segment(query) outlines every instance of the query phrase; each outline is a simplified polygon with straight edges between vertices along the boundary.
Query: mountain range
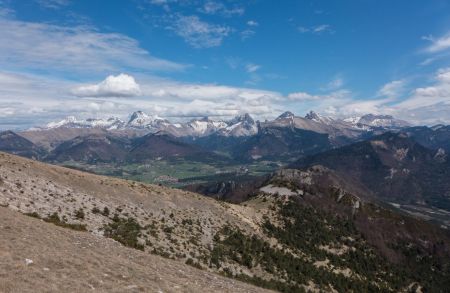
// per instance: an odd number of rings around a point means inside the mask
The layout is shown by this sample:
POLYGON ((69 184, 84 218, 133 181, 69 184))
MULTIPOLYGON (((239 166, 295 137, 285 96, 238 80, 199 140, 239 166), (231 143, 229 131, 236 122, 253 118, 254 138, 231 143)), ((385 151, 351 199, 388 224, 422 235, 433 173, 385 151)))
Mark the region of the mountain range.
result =
MULTIPOLYGON (((285 112, 274 120, 261 122, 255 120, 248 114, 239 115, 228 121, 215 121, 208 118, 196 119, 183 123, 172 123, 165 119, 155 116, 148 115, 140 111, 132 113, 127 123, 117 118, 79 120, 72 116, 61 121, 48 123, 45 127, 35 128, 18 133, 34 144, 33 148, 39 148, 45 153, 51 153, 47 158, 60 158, 61 149, 71 149, 84 146, 89 148, 91 152, 95 152, 103 144, 106 150, 115 146, 115 150, 110 150, 118 155, 116 162, 130 157, 120 153, 128 152, 128 146, 135 145, 138 138, 145 137, 149 138, 153 135, 165 134, 165 136, 158 136, 159 140, 167 139, 169 144, 174 144, 175 140, 179 140, 178 145, 185 143, 198 146, 207 152, 215 152, 226 153, 234 159, 247 161, 260 160, 287 160, 341 146, 380 133, 390 130, 397 130, 402 126, 407 126, 406 122, 384 115, 366 115, 350 121, 321 116, 311 111, 304 117, 299 117, 290 112, 285 112)), ((84 161, 103 156, 93 154, 85 157, 84 161)))
POLYGON ((299 117, 288 111, 282 114, 274 120, 261 122, 255 120, 247 113, 236 117, 228 121, 220 120, 212 120, 207 117, 196 119, 182 123, 172 123, 168 120, 155 116, 149 115, 141 111, 136 111, 130 115, 128 123, 116 117, 112 117, 105 119, 100 119, 92 118, 81 120, 71 116, 57 122, 51 122, 43 127, 35 127, 31 129, 35 131, 62 128, 80 128, 114 130, 140 129, 150 132, 164 131, 178 137, 192 136, 199 137, 213 134, 217 134, 225 136, 250 136, 256 134, 259 126, 263 128, 273 126, 291 126, 298 128, 324 133, 343 132, 350 136, 351 130, 358 134, 358 131, 371 131, 380 128, 401 128, 409 126, 408 122, 400 120, 388 115, 377 115, 369 114, 359 117, 353 117, 342 119, 335 119, 328 117, 322 116, 312 111, 308 113, 305 117, 299 117))
MULTIPOLYGON (((49 246, 63 256, 65 251, 55 246, 52 229, 78 230, 65 233, 61 241, 65 247, 72 247, 70 240, 77 236, 94 242, 87 232, 98 238, 94 241, 102 247, 110 247, 105 239, 111 238, 116 241, 112 249, 118 254, 107 263, 124 263, 134 273, 141 266, 135 259, 145 259, 191 272, 187 265, 203 270, 202 274, 219 274, 265 288, 285 292, 319 291, 358 292, 442 292, 449 286, 450 250, 450 191, 449 126, 413 126, 387 115, 366 115, 349 119, 335 119, 312 112, 301 118, 288 111, 271 121, 255 121, 248 113, 227 121, 216 121, 204 118, 176 124, 138 111, 132 114, 127 123, 115 118, 78 120, 73 118, 18 133, 7 131, 0 133, 0 150, 11 154, 0 153, 0 209, 8 208, 27 216, 2 211, 3 222, 20 224, 20 230, 7 233, 8 241, 24 237, 19 231, 27 231, 38 250, 49 246), (124 245, 134 249, 134 259, 124 259, 124 245), (38 230, 48 233, 40 240, 38 230), (164 258, 172 258, 176 263, 170 264, 164 258), (111 175, 106 177, 91 173, 111 175), (174 189, 162 185, 179 187, 174 189)), ((22 248, 16 251, 0 241, 0 248, 16 253, 27 251, 25 258, 52 270, 44 279, 59 268, 48 261, 50 256, 22 248)), ((110 282, 94 272, 90 272, 98 287, 106 290, 110 282)), ((249 285, 236 283, 236 290, 258 291, 249 285)), ((133 279, 138 289, 154 285, 133 279)), ((106 270, 99 258, 95 270, 106 270)), ((181 280, 167 272, 175 284, 181 280)), ((89 253, 98 253, 95 247, 88 247, 89 253)), ((193 271, 193 281, 202 276, 193 271)), ((16 260, 8 258, 5 262, 14 265, 16 260)), ((187 285, 194 290, 199 281, 187 285)), ((83 252, 78 255, 84 259, 90 257, 83 252)), ((221 291, 215 287, 208 287, 208 291, 221 291)), ((144 267, 141 274, 150 275, 144 267)))
POLYGON ((387 115, 366 115, 359 117, 340 119, 322 116, 312 111, 301 118, 288 111, 271 121, 255 121, 248 113, 227 121, 215 121, 208 118, 196 119, 183 123, 172 123, 165 119, 138 111, 131 115, 128 123, 116 118, 78 120, 72 117, 59 122, 53 122, 44 127, 16 133, 9 131, 1 133, 0 150, 43 161, 95 172, 155 183, 164 182, 225 200, 240 201, 248 198, 268 174, 286 166, 299 169, 320 165, 329 168, 373 198, 412 213, 416 212, 448 225, 446 210, 450 212, 449 187, 446 178, 449 174, 450 127, 442 125, 432 126, 411 126, 406 122, 387 115))

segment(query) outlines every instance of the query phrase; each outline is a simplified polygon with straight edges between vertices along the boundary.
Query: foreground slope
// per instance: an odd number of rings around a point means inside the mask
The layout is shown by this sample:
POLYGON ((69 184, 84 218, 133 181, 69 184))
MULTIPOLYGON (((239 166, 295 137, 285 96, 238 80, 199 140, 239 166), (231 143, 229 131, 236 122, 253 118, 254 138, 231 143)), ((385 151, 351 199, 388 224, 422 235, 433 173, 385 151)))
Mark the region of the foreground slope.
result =
MULTIPOLYGON (((189 192, 89 174, 0 153, 0 205, 66 228, 85 230, 99 237, 104 236, 148 254, 155 254, 174 259, 207 271, 218 273, 282 292, 322 291, 329 292, 398 292, 422 288, 430 292, 442 292, 450 286, 449 268, 450 242, 448 232, 426 222, 391 211, 356 196, 360 191, 323 167, 315 167, 304 171, 294 170, 282 170, 259 188, 249 200, 238 205, 221 202, 189 192)), ((106 257, 113 257, 105 252, 106 257)))
POLYGON ((0 207, 0 264, 0 292, 83 292, 93 291, 98 292, 219 292, 261 292, 263 289, 193 268, 178 262, 125 247, 114 241, 93 234, 65 229, 0 207))

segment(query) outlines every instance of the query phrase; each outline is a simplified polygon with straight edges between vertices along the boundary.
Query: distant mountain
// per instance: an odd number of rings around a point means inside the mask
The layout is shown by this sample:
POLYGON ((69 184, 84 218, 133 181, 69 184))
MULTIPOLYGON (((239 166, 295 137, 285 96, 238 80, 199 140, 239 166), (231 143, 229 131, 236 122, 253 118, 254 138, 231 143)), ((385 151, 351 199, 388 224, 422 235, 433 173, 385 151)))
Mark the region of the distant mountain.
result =
POLYGON ((132 142, 132 146, 128 155, 128 159, 132 161, 137 161, 141 162, 150 159, 174 157, 183 157, 196 155, 202 153, 201 148, 182 142, 171 136, 163 133, 151 134, 138 138, 132 142))
POLYGON ((359 117, 352 117, 344 119, 343 121, 347 122, 359 128, 366 129, 371 127, 378 128, 384 128, 397 129, 406 127, 411 126, 407 121, 397 119, 390 115, 381 115, 367 114, 359 117))
POLYGON ((428 148, 436 150, 442 149, 446 154, 450 153, 450 125, 436 125, 432 127, 420 126, 407 128, 403 130, 413 139, 420 144, 428 148))
POLYGON ((125 139, 109 135, 93 134, 92 135, 80 136, 62 143, 55 148, 46 158, 46 160, 51 161, 64 162, 69 161, 84 162, 92 164, 104 162, 122 162, 125 160, 129 146, 129 141, 125 139))
POLYGON ((390 202, 417 206, 442 208, 450 212, 450 165, 450 161, 446 154, 439 151, 428 149, 416 142, 405 133, 393 133, 389 132, 382 135, 374 137, 368 140, 300 159, 291 167, 304 168, 316 165, 321 165, 333 170, 347 181, 363 186, 371 192, 373 196, 386 202, 390 202))
POLYGON ((20 135, 24 137, 32 142, 38 146, 48 151, 52 150, 60 144, 66 141, 71 140, 79 136, 93 135, 97 135, 101 134, 105 135, 108 133, 112 133, 112 131, 109 131, 102 128, 82 128, 60 127, 50 129, 30 130, 20 132, 20 135))
POLYGON ((161 117, 155 116, 151 116, 141 111, 137 111, 133 113, 132 114, 129 120, 126 125, 124 125, 125 128, 148 129, 154 132, 158 131, 162 128, 166 127, 171 124, 168 120, 160 118, 161 117))
POLYGON ((355 117, 344 119, 336 119, 318 114, 312 111, 303 117, 296 116, 291 112, 288 111, 282 114, 274 120, 262 122, 255 121, 248 113, 237 116, 229 121, 213 120, 207 117, 199 119, 193 119, 187 122, 181 122, 173 123, 166 119, 146 114, 142 111, 136 111, 130 115, 128 122, 125 122, 116 117, 112 117, 107 119, 93 119, 79 120, 72 115, 58 122, 52 122, 43 127, 31 129, 37 131, 62 128, 95 129, 103 129, 109 131, 125 131, 130 130, 151 133, 162 131, 177 137, 202 137, 216 134, 222 136, 243 137, 256 135, 262 128, 279 127, 288 127, 328 134, 331 140, 335 140, 338 145, 345 139, 353 139, 366 136, 369 133, 376 131, 399 129, 409 126, 407 122, 400 120, 388 115, 377 115, 369 114, 359 117, 355 117))
POLYGON ((290 112, 285 112, 274 120, 261 123, 261 128, 282 127, 288 127, 321 133, 322 134, 328 134, 330 139, 331 143, 337 146, 348 143, 365 136, 369 133, 370 134, 371 129, 367 129, 363 130, 341 120, 334 119, 329 117, 322 116, 312 111, 304 117, 296 116, 290 112))
POLYGON ((2 151, 21 156, 25 157, 39 159, 43 154, 43 150, 27 139, 11 131, 0 132, 0 151, 2 151))
POLYGON ((218 133, 225 136, 231 136, 235 137, 250 136, 254 135, 258 133, 258 125, 250 115, 248 113, 241 115, 237 116, 229 122, 227 127, 219 129, 218 133))
POLYGON ((75 116, 70 116, 58 122, 52 122, 48 123, 45 127, 40 128, 36 128, 35 130, 44 129, 53 129, 62 127, 69 128, 99 128, 108 130, 119 129, 125 127, 125 122, 116 117, 112 117, 107 119, 101 119, 91 118, 84 120, 78 120, 75 116))
POLYGON ((159 131, 163 131, 177 137, 187 137, 185 136, 200 137, 210 135, 215 133, 225 136, 247 136, 256 134, 258 130, 257 124, 249 114, 245 114, 237 116, 229 121, 218 121, 212 120, 207 117, 199 119, 192 119, 191 121, 182 123, 173 123, 157 116, 151 116, 141 111, 137 111, 131 114, 130 118, 127 123, 117 118, 113 117, 106 119, 93 119, 79 120, 72 115, 58 122, 51 122, 43 127, 35 127, 26 132, 37 131, 42 131, 61 128, 103 129, 108 131, 121 130, 138 130, 147 131, 147 133, 155 133, 159 131))
MULTIPOLYGON (((21 134, 37 145, 51 151, 62 143, 80 137, 95 135, 133 140, 151 134, 165 134, 172 139, 176 138, 177 143, 182 141, 195 147, 199 147, 208 152, 221 152, 227 154, 233 159, 248 161, 257 160, 268 160, 290 162, 299 158, 366 139, 390 130, 400 131, 402 126, 408 123, 386 115, 366 115, 355 119, 345 120, 327 117, 311 111, 304 117, 299 117, 288 111, 273 120, 264 122, 256 121, 248 114, 239 115, 229 121, 213 120, 207 117, 174 123, 160 117, 149 115, 141 111, 136 111, 130 115, 128 123, 116 118, 79 120, 72 116, 59 122, 50 123, 45 127, 26 131, 21 134)), ((166 144, 155 141, 155 148, 166 144)), ((172 151, 179 148, 174 146, 166 146, 172 151)), ((180 148, 178 156, 183 156, 184 152, 180 148)), ((67 147, 65 143, 58 151, 67 147)), ((93 158, 98 159, 105 156, 98 157, 93 154, 93 158)), ((153 148, 152 153, 160 151, 153 148)), ((94 142, 87 142, 88 146, 94 142)), ((142 152, 149 152, 145 148, 142 152)))
POLYGON ((332 148, 328 135, 311 131, 296 128, 267 126, 262 128, 258 133, 248 138, 233 148, 233 157, 243 160, 256 160, 260 159, 265 160, 287 160, 324 151, 332 148))
POLYGON ((149 134, 132 140, 131 148, 127 155, 127 162, 145 162, 149 160, 160 159, 178 159, 202 162, 209 162, 222 163, 229 160, 224 157, 208 151, 196 145, 189 144, 173 136, 166 134, 163 131, 155 134, 149 134))

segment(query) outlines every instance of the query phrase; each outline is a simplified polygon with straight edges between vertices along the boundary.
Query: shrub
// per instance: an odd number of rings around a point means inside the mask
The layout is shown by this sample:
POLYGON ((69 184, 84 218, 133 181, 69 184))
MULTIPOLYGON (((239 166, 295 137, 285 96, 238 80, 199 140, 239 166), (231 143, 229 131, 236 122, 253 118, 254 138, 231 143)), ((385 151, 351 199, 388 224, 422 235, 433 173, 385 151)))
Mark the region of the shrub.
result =
POLYGON ((86 231, 86 225, 80 224, 72 224, 68 223, 63 220, 60 219, 59 215, 55 212, 52 214, 43 220, 44 221, 55 224, 55 225, 74 230, 81 231, 86 231))
POLYGON ((105 216, 109 216, 110 212, 108 207, 105 206, 102 212, 102 215, 105 216))
POLYGON ((85 214, 83 209, 81 208, 76 211, 75 212, 75 217, 80 220, 85 218, 85 214))
POLYGON ((144 245, 139 243, 139 237, 141 236, 141 232, 142 228, 138 222, 133 218, 120 218, 116 215, 115 215, 112 222, 104 226, 104 235, 113 239, 121 243, 126 246, 141 250, 144 250, 144 245))

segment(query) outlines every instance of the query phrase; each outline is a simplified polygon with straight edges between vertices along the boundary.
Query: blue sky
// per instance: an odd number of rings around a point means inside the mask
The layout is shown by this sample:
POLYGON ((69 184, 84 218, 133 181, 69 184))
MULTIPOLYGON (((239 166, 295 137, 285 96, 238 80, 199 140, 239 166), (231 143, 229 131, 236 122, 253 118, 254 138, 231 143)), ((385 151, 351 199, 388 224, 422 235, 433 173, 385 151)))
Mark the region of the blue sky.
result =
POLYGON ((369 113, 391 114, 418 124, 450 123, 450 1, 437 0, 429 1, 410 0, 388 1, 383 0, 329 1, 150 0, 111 1, 37 0, 22 1, 0 0, 0 128, 23 128, 72 115, 83 117, 125 116, 137 109, 175 120, 207 115, 223 119, 246 111, 261 119, 274 117, 286 109, 301 115, 312 109, 324 114, 339 117, 369 113))

